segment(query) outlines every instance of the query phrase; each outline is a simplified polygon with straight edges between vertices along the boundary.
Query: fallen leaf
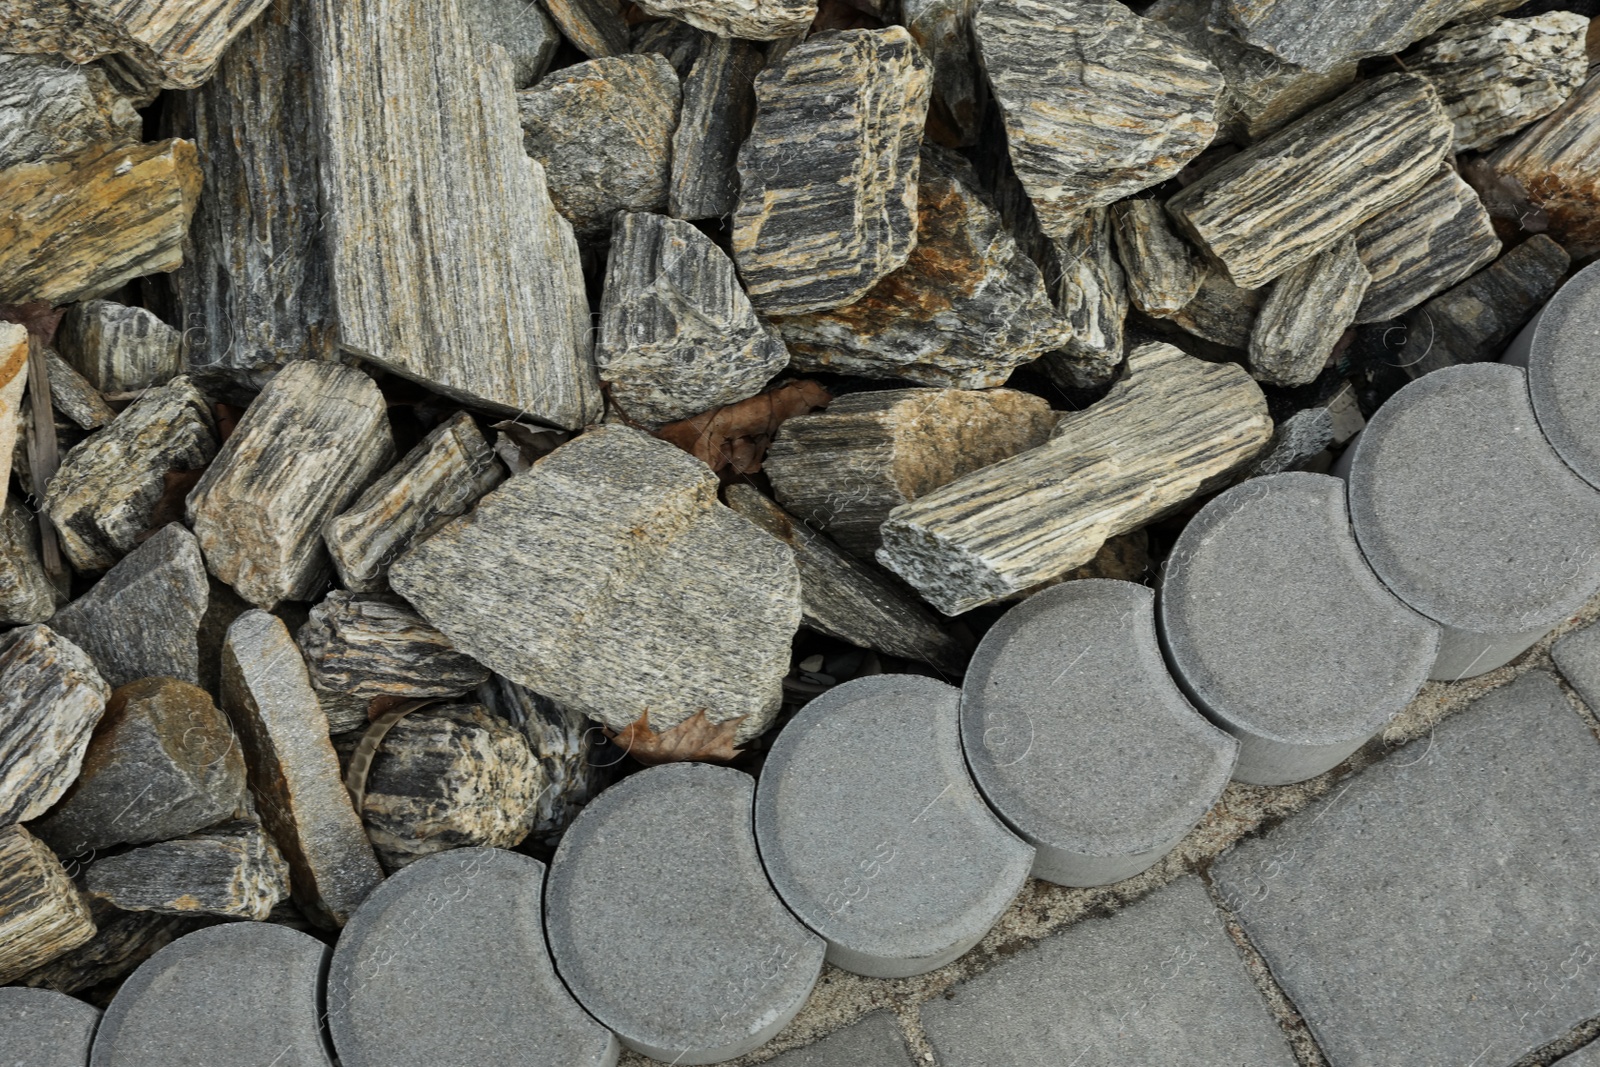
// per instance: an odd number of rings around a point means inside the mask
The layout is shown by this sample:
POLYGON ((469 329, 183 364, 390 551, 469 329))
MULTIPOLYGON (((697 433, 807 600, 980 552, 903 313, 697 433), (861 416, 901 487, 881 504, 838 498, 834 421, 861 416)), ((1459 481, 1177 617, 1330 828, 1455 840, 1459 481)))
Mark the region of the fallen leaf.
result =
POLYGON ((729 762, 741 753, 733 741, 738 727, 746 715, 714 724, 710 723, 705 710, 701 709, 689 718, 658 734, 649 726, 649 711, 642 712, 640 717, 620 732, 606 731, 607 736, 629 756, 646 765, 695 760, 718 762, 729 762))
POLYGON ((833 396, 816 381, 798 380, 738 402, 662 426, 655 435, 696 456, 720 474, 726 468, 740 474, 758 473, 768 447, 779 426, 788 419, 827 406, 833 396))

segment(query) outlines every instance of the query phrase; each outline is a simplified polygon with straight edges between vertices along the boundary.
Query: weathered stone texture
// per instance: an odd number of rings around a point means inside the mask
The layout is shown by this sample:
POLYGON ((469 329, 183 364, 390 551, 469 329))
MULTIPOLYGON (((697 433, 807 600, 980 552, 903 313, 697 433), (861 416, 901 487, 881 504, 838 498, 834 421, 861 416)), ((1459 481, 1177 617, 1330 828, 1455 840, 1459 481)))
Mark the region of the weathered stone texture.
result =
POLYGON ((1160 201, 1146 198, 1121 201, 1111 208, 1116 251, 1124 272, 1127 294, 1133 305, 1148 314, 1161 316, 1175 314, 1193 300, 1209 270, 1207 264, 1183 238, 1175 233, 1160 201))
POLYGON ((20 825, 0 827, 0 984, 9 984, 35 968, 89 941, 96 930, 87 902, 52 852, 20 825))
POLYGON ((25 986, 50 989, 70 994, 121 978, 177 937, 189 932, 208 920, 179 918, 144 912, 124 912, 89 896, 89 911, 97 929, 92 938, 21 977, 18 982, 25 986))
POLYGON ((1206 274, 1194 298, 1176 312, 1160 317, 1163 321, 1170 322, 1193 337, 1232 349, 1246 349, 1268 290, 1267 285, 1257 289, 1242 289, 1232 283, 1223 270, 1212 269, 1206 274))
POLYGON ((85 875, 85 890, 120 909, 182 916, 205 915, 260 921, 266 920, 275 905, 288 896, 288 868, 280 851, 254 819, 232 821, 188 836, 149 845, 91 863, 85 875))
POLYGON ((17 498, 6 499, 0 515, 0 626, 45 622, 55 613, 58 593, 40 561, 38 527, 33 515, 17 498))
POLYGON ((82 429, 91 430, 107 425, 115 419, 117 412, 108 405, 98 391, 85 377, 58 355, 54 349, 44 348, 42 352, 45 362, 52 406, 82 429))
POLYGON ((1461 283, 1423 303, 1406 317, 1408 339, 1425 348, 1425 355, 1405 368, 1414 377, 1452 364, 1498 360, 1510 340, 1556 291, 1572 262, 1562 247, 1543 234, 1531 237, 1461 283))
POLYGON ((122 305, 107 300, 93 300, 74 306, 63 319, 55 341, 59 353, 98 390, 109 393, 132 392, 169 381, 179 371, 181 339, 179 333, 146 309, 122 305))
POLYGON ((101 719, 111 691, 82 650, 47 627, 36 623, 0 634, 0 827, 36 819, 58 801, 78 776, 94 729, 101 719))
POLYGON ((628 29, 623 19, 619 0, 542 0, 545 6, 567 40, 584 54, 592 58, 627 54, 630 49, 628 29))
POLYGON ((1308 384, 1320 374, 1341 334, 1352 324, 1372 279, 1358 254, 1356 238, 1348 235, 1327 250, 1278 277, 1263 303, 1250 337, 1250 370, 1257 379, 1288 388, 1308 384))
POLYGON ((1532 210, 1543 214, 1548 234, 1576 257, 1588 257, 1600 250, 1600 177, 1600 77, 1592 77, 1564 105, 1532 127, 1495 150, 1488 160, 1493 172, 1519 192, 1523 204, 1514 216, 1532 210))
POLYGON ((904 24, 928 59, 932 73, 931 121, 949 124, 949 137, 941 143, 969 146, 977 143, 983 124, 983 111, 988 99, 988 86, 979 62, 972 34, 972 18, 977 6, 976 0, 903 0, 901 7, 904 24))
POLYGON ((1349 61, 1396 52, 1447 23, 1506 11, 1519 6, 1519 0, 1414 0, 1396 5, 1378 0, 1217 0, 1211 16, 1213 24, 1233 31, 1250 44, 1269 51, 1281 59, 1320 72, 1349 61))
POLYGON ((115 90, 102 70, 93 65, 77 65, 58 56, 0 54, 0 153, 0 170, 19 164, 44 162, 68 156, 86 148, 121 146, 141 140, 143 124, 132 102, 115 90))
POLYGON ((12 469, 13 454, 22 426, 22 401, 28 376, 30 344, 29 333, 23 325, 0 321, 0 474, 8 474, 12 469))
POLYGON ((647 13, 681 20, 718 37, 765 41, 805 34, 817 13, 817 0, 646 0, 639 5, 647 13))
POLYGON ((754 121, 756 107, 754 82, 767 60, 760 47, 752 42, 707 35, 688 75, 683 80, 680 118, 672 139, 668 213, 680 219, 719 218, 732 212, 737 204, 739 188, 737 154, 754 121))
POLYGON ((428 624, 398 596, 336 590, 311 610, 308 620, 298 631, 297 640, 314 687, 369 700, 378 697, 442 697, 466 693, 488 680, 491 672, 454 648, 443 634, 428 624))
POLYGON ((462 15, 477 40, 484 46, 497 45, 505 49, 512 63, 514 86, 519 89, 533 84, 546 72, 561 42, 556 26, 542 8, 532 0, 460 0, 462 15))
POLYGON ((535 802, 534 826, 529 838, 540 847, 554 848, 577 813, 611 782, 620 758, 614 749, 608 749, 604 733, 586 716, 497 675, 478 688, 477 697, 489 711, 519 726, 528 742, 545 784, 535 802))
POLYGON ((1107 382, 1124 359, 1125 323, 1130 303, 1124 273, 1113 254, 1112 223, 1109 209, 1097 208, 1081 214, 1055 243, 1054 257, 1061 271, 1054 296, 1061 315, 1073 332, 1062 348, 1045 355, 1041 366, 1057 384, 1067 387, 1089 387, 1107 382))

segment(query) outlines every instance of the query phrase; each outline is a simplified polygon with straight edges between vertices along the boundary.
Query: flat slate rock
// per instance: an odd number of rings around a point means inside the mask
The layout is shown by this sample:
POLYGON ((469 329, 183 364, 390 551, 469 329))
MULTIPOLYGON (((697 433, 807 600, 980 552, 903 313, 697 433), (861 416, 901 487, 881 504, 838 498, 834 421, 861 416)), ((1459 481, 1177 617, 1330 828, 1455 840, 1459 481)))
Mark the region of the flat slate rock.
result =
POLYGON ((629 1048, 661 1061, 709 1065, 750 1051, 776 1035, 802 1007, 821 971, 825 945, 789 913, 766 880, 751 827, 755 782, 747 774, 727 768, 691 763, 652 768, 628 778, 591 801, 568 830, 552 861, 546 892, 546 930, 557 971, 579 1002, 629 1048))
POLYGON ((592 58, 625 54, 630 51, 629 29, 623 19, 619 0, 544 0, 544 5, 564 37, 583 54, 592 58))
POLYGON ((0 986, 17 981, 29 972, 90 941, 97 931, 88 901, 51 850, 19 824, 0 827, 0 986))
POLYGON ((777 1057, 769 1061, 772 1067, 915 1067, 900 1025, 894 1015, 883 1009, 869 1014, 858 1022, 835 1032, 815 1043, 777 1057))
POLYGON ((13 629, 0 636, 0 827, 36 819, 56 803, 78 776, 93 732, 103 715, 110 690, 85 652, 46 626, 37 624, 13 629))
POLYGON ((967 772, 961 749, 960 691, 933 679, 907 675, 882 675, 850 681, 809 702, 784 728, 767 754, 756 796, 755 829, 764 865, 780 897, 799 918, 828 942, 827 961, 845 970, 880 978, 903 978, 933 970, 961 956, 987 933, 1022 887, 1034 862, 1034 850, 1014 835, 986 805, 967 772))
POLYGON ((92 300, 73 306, 63 318, 54 341, 61 356, 102 393, 136 392, 168 381, 179 372, 182 335, 147 309, 127 306, 106 300, 92 300))
POLYGON ((1070 1064, 1116 1064, 1122 1067, 1167 1067, 1172 1064, 1248 1064, 1252 1067, 1290 1067, 1297 1062, 1224 927, 1224 921, 1199 879, 1189 875, 1108 917, 1090 917, 920 1007, 922 1026, 943 1067, 986 1067, 994 1062, 995 1049, 1004 1048, 1007 1063, 1023 1067, 1070 1064))
POLYGON ((153 955, 124 982, 103 1017, 93 1048, 90 1067, 145 1067, 157 1063, 177 1067, 333 1067, 321 1029, 319 988, 329 949, 313 937, 282 925, 267 923, 228 923, 190 933, 153 955))
POLYGON ((1600 561, 1591 550, 1593 530, 1600 521, 1600 493, 1576 476, 1544 439, 1529 401, 1526 375, 1518 368, 1495 364, 1472 364, 1442 369, 1410 383, 1379 410, 1356 443, 1349 473, 1350 514, 1363 553, 1387 586, 1406 603, 1447 627, 1434 678, 1469 677, 1501 665, 1580 607, 1600 586, 1600 561))
POLYGON ((1185 527, 1163 569, 1157 618, 1173 673, 1196 706, 1242 742, 1234 778, 1253 784, 1288 784, 1318 775, 1344 760, 1407 705, 1428 678, 1438 650, 1440 628, 1398 601, 1369 569, 1350 528, 1343 482, 1319 474, 1287 473, 1252 479, 1216 497, 1185 527))
POLYGON ((1396 52, 1449 22, 1499 13, 1519 6, 1518 0, 1416 0, 1402 4, 1390 4, 1380 0, 1218 0, 1213 11, 1212 24, 1233 32, 1252 45, 1314 71, 1325 71, 1340 63, 1396 52))
POLYGON ((175 839, 154 843, 94 861, 83 878, 86 891, 124 911, 145 911, 178 916, 206 915, 265 922, 279 902, 289 897, 289 869, 280 851, 254 819, 239 819, 175 839))
POLYGON ((1600 856, 1600 757, 1594 737, 1547 672, 1537 670, 1490 694, 1264 836, 1246 841, 1210 867, 1213 881, 1333 1065, 1339 1066, 1509 1064, 1594 1015, 1597 1005, 1594 989, 1574 972, 1600 935, 1591 889, 1600 856), (1506 903, 1515 899, 1515 921, 1507 921, 1506 903))
POLYGON ((1156 633, 1153 591, 1127 582, 1094 579, 1064 583, 1036 594, 1010 610, 984 637, 968 669, 962 688, 961 729, 967 759, 979 788, 1002 818, 1038 849, 1033 875, 1066 886, 1106 885, 1136 875, 1155 863, 1198 823, 1222 792, 1234 767, 1239 742, 1208 723, 1186 700, 1164 665, 1156 633))
POLYGON ((579 1007, 557 976, 547 950, 541 912, 545 866, 533 858, 496 849, 463 848, 422 860, 386 881, 365 902, 341 934, 328 972, 326 997, 329 1031, 343 1067, 438 1067, 469 1055, 476 1062, 544 1067, 612 1067, 620 1052, 615 1038, 579 1007))
POLYGON ((646 0, 640 6, 646 13, 680 20, 717 37, 764 41, 805 35, 817 13, 817 0, 646 0))
POLYGON ((754 82, 767 61, 763 49, 755 42, 707 34, 688 74, 683 78, 680 119, 672 141, 668 213, 678 219, 720 218, 733 212, 738 200, 737 154, 754 121, 756 106, 754 82))
POLYGON ((132 101, 118 92, 98 65, 66 62, 54 55, 0 54, 0 106, 8 116, 0 131, 0 170, 22 163, 44 162, 68 156, 94 145, 124 145, 142 141, 142 122, 132 101))
POLYGON ((1552 1067, 1600 1067, 1600 1043, 1591 1043, 1578 1051, 1556 1062, 1552 1067))
POLYGON ((22 987, 2 987, 0 991, 0 1047, 6 1048, 5 1056, 21 1067, 87 1067, 92 1039, 100 1017, 100 1011, 87 1003, 55 991, 22 987))
POLYGON ((1600 332, 1600 269, 1588 267, 1566 282, 1514 346, 1524 357, 1533 407, 1540 428, 1564 461, 1591 485, 1600 488, 1600 372, 1592 355, 1595 335, 1600 332))

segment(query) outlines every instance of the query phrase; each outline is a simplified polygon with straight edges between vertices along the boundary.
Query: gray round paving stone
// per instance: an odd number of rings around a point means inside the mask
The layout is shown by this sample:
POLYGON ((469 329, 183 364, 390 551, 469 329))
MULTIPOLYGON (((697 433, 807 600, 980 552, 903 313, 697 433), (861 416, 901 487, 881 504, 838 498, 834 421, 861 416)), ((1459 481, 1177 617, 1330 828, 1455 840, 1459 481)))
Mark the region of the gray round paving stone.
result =
POLYGON ((988 808, 971 780, 962 755, 959 719, 960 691, 933 679, 911 675, 884 675, 850 681, 809 702, 784 728, 766 758, 756 793, 755 826, 761 856, 774 887, 793 913, 828 942, 827 961, 848 971, 878 978, 909 977, 945 965, 979 942, 1024 885, 1035 856, 1033 848, 1016 837, 988 808))
POLYGON ((1523 371, 1513 366, 1480 363, 1448 367, 1428 374, 1404 387, 1378 411, 1357 441, 1349 467, 1349 499, 1353 528, 1365 556, 1384 583, 1407 604, 1443 625, 1444 635, 1431 678, 1452 680, 1480 674, 1509 662, 1578 608, 1600 587, 1600 559, 1593 531, 1600 526, 1600 493, 1574 474, 1544 438, 1534 416, 1523 371))
POLYGON ((1592 264, 1569 279, 1511 344, 1502 362, 1526 367, 1532 404, 1541 429, 1562 459, 1592 486, 1600 487, 1600 358, 1595 354, 1600 347, 1600 264, 1592 264))
POLYGON ((367 898, 342 932, 329 969, 326 1000, 330 1033, 343 1067, 479 1067, 486 1064, 515 1064, 519 1067, 611 1067, 621 1052, 616 1039, 578 1006, 556 975, 545 944, 541 905, 544 865, 531 857, 493 848, 461 848, 420 860, 386 880, 367 898))
POLYGON ((1284 473, 1247 481, 1214 498, 1183 530, 1164 568, 1156 618, 1174 675, 1196 706, 1241 742, 1234 778, 1251 784, 1282 785, 1310 779, 1340 763, 1397 714, 1424 684, 1437 655, 1441 629, 1392 595, 1368 566, 1351 531, 1342 480, 1311 473, 1284 473))
POLYGON ((1196 825, 1220 795, 1233 769, 1239 742, 1212 725, 1191 706, 1165 668, 1156 634, 1151 589, 1113 580, 1075 580, 1045 590, 1016 605, 986 634, 969 666, 962 691, 961 728, 966 756, 979 789, 1005 821, 1038 850, 1032 875, 1066 886, 1100 886, 1128 878, 1150 867, 1196 825))
POLYGON ((672 1064, 709 1064, 738 1056, 768 1041, 800 1010, 820 974, 825 945, 787 910, 773 890, 761 866, 751 825, 755 782, 744 773, 724 767, 687 763, 656 767, 627 778, 592 801, 567 830, 552 861, 546 893, 546 928, 557 971, 579 1002, 630 1049, 672 1064))
POLYGON ((88 1063, 91 1043, 100 1014, 96 1008, 68 995, 50 990, 16 986, 0 987, 0 1067, 84 1067, 88 1063))
POLYGON ((320 987, 328 949, 310 935, 276 924, 241 922, 210 927, 186 935, 152 956, 123 984, 105 1013, 92 1047, 92 1067, 333 1067, 320 1024, 320 987))

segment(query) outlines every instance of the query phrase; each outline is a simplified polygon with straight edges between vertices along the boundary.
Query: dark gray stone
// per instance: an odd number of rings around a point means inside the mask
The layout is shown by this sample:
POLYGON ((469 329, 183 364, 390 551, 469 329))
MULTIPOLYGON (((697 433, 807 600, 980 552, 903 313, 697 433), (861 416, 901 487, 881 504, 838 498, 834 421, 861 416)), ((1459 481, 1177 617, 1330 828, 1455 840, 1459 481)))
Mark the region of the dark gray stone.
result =
POLYGON ((890 1012, 879 1010, 813 1044, 782 1055, 770 1061, 771 1067, 915 1067, 898 1022, 890 1012))
POLYGON ((465 694, 489 679, 490 672, 455 647, 398 596, 335 590, 311 610, 308 619, 295 635, 314 688, 369 701, 377 697, 431 698, 465 694))
POLYGON ((629 1048, 660 1060, 688 1065, 716 1063, 754 1049, 778 1033, 802 1007, 820 972, 825 946, 784 908, 762 869, 751 827, 755 782, 739 771, 697 763, 682 763, 648 769, 603 792, 573 821, 552 861, 547 888, 546 926, 556 969, 579 1002, 629 1048))
POLYGON ((672 141, 668 213, 679 219, 721 218, 734 210, 738 197, 737 153, 755 117, 754 81, 766 61, 762 49, 754 42, 707 35, 683 84, 680 119, 672 141))
POLYGON ((532 0, 460 0, 462 18, 482 45, 499 45, 505 49, 512 63, 513 83, 519 89, 531 85, 546 72, 562 39, 550 17, 532 0))
POLYGON ((1334 1067, 1377 1067, 1403 1063, 1427 1067, 1511 1063, 1600 1011, 1589 969, 1600 926, 1591 891, 1600 856, 1600 760, 1594 737, 1547 672, 1534 671, 1486 697, 1265 836, 1248 841, 1211 866, 1213 880, 1334 1067))
POLYGON ((1348 234, 1326 250, 1279 276, 1261 305, 1250 335, 1250 368, 1256 378, 1286 388, 1310 384, 1321 373, 1342 334, 1352 324, 1372 278, 1358 256, 1356 239, 1348 234))
POLYGON ((231 821, 181 838, 151 844, 92 862, 83 880, 88 893, 125 911, 143 911, 180 916, 207 915, 265 922, 279 902, 289 897, 289 869, 282 855, 254 818, 231 821))
POLYGON ((1318 468, 1318 457, 1323 457, 1319 467, 1325 471, 1328 465, 1325 454, 1334 441, 1334 418, 1326 407, 1315 407, 1302 410, 1275 426, 1273 442, 1261 458, 1254 462, 1247 473, 1251 477, 1271 475, 1289 471, 1310 470, 1318 468))
POLYGON ((117 413, 105 401, 98 390, 82 374, 63 359, 52 348, 43 348, 42 352, 45 362, 52 406, 83 430, 93 430, 112 423, 117 413))
POLYGON ((1212 24, 1231 30, 1252 45, 1271 52, 1284 60, 1323 72, 1338 64, 1397 51, 1451 21, 1501 12, 1518 6, 1518 0, 1418 0, 1394 5, 1380 0, 1218 0, 1212 11, 1212 24))
POLYGON ((60 355, 102 393, 132 393, 168 381, 179 371, 181 335, 148 310, 98 299, 75 305, 63 318, 56 339, 60 355))
POLYGON ((1413 310, 1406 318, 1407 338, 1425 349, 1423 356, 1404 367, 1413 378, 1451 364, 1498 360, 1507 343, 1557 289, 1572 260, 1561 246, 1543 234, 1536 234, 1499 257, 1494 263, 1413 310))
POLYGON ((1593 358, 1595 333, 1600 332, 1600 268, 1590 265, 1567 282, 1533 322, 1518 336, 1505 360, 1526 365, 1529 391, 1540 428, 1563 460, 1589 484, 1600 488, 1600 364, 1593 358))
POLYGON ((0 515, 0 626, 45 622, 54 615, 59 594, 40 560, 39 531, 35 516, 14 496, 6 500, 0 515))
POLYGON ((5 1050, 1 1055, 19 1067, 87 1067, 92 1038, 100 1017, 99 1010, 75 998, 50 990, 21 987, 0 987, 0 1047, 5 1050))

